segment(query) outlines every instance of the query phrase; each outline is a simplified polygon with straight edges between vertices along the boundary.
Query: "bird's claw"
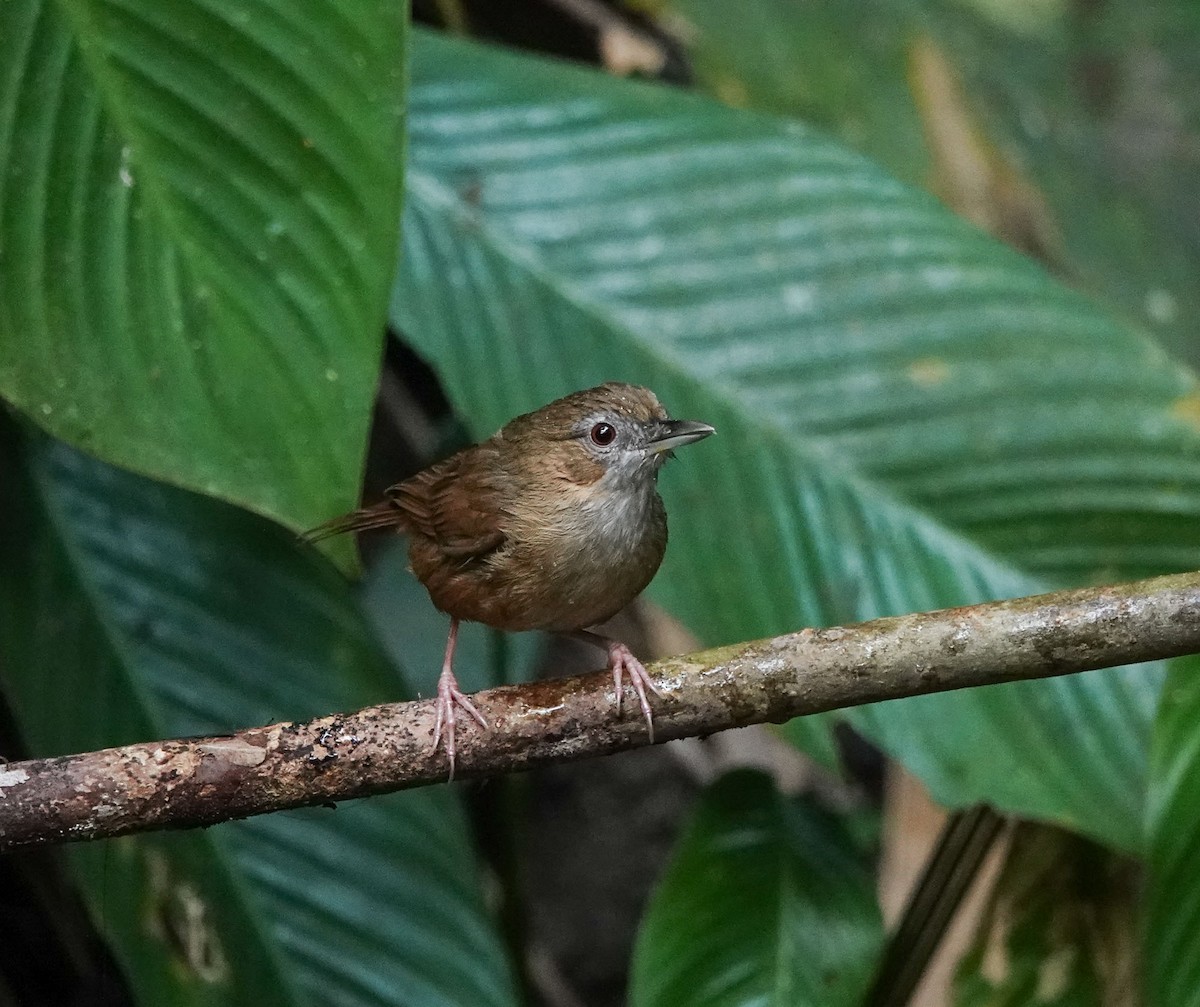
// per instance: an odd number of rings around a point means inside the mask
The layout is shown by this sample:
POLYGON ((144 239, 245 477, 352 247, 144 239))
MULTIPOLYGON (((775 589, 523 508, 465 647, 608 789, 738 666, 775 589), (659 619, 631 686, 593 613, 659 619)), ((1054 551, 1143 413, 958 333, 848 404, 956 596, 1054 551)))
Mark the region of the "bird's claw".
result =
POLYGON ((649 740, 652 744, 654 740, 653 713, 648 698, 647 689, 660 697, 664 696, 642 664, 633 654, 625 644, 614 641, 608 645, 609 662, 613 675, 618 716, 621 712, 623 703, 623 678, 625 673, 629 674, 631 684, 638 698, 640 707, 647 724, 649 740))
POLYGON ((435 727, 431 753, 436 751, 444 735, 446 753, 449 765, 449 773, 448 780, 453 780, 455 767, 456 748, 455 733, 455 706, 460 707, 470 715, 480 726, 486 729, 488 724, 486 719, 466 695, 458 687, 457 682, 452 673, 444 671, 439 679, 435 727))

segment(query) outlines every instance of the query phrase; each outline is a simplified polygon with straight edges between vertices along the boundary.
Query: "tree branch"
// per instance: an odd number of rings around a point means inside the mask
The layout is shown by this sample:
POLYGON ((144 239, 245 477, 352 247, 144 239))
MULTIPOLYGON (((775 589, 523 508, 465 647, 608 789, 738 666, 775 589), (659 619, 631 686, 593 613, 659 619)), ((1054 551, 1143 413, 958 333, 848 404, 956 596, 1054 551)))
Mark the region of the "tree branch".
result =
MULTIPOLYGON (((1072 591, 805 632, 658 661, 650 670, 666 696, 655 700, 656 740, 663 741, 889 699, 1081 671, 1200 652, 1200 572, 1104 588, 1072 591)), ((445 781, 444 753, 430 753, 435 703, 423 701, 378 706, 299 724, 281 723, 218 737, 139 744, 72 756, 13 763, 0 769, 0 850, 170 828, 190 827, 445 781)), ((647 744, 646 725, 628 695, 623 716, 614 713, 611 675, 600 673, 493 689, 474 697, 492 729, 460 731, 458 761, 460 777, 479 777, 620 751, 647 744)))

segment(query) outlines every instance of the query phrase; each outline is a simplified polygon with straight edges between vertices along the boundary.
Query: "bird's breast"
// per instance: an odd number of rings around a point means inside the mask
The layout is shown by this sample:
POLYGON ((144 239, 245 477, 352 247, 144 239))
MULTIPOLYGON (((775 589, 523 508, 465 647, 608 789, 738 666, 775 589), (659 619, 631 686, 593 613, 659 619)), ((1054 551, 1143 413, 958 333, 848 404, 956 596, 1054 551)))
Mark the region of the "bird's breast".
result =
POLYGON ((645 490, 585 494, 571 506, 564 506, 552 517, 553 534, 533 537, 526 545, 543 575, 541 587, 529 594, 538 594, 544 629, 570 630, 602 623, 632 601, 647 586, 661 564, 667 541, 666 515, 661 500, 651 482, 645 490))
POLYGON ((536 629, 566 631, 592 626, 608 619, 635 598, 654 576, 663 558, 667 537, 666 515, 653 483, 639 492, 605 492, 571 485, 530 505, 513 507, 505 524, 505 544, 477 563, 453 565, 436 557, 433 544, 414 541, 410 549, 413 569, 428 589, 435 604, 450 615, 511 631, 536 629))

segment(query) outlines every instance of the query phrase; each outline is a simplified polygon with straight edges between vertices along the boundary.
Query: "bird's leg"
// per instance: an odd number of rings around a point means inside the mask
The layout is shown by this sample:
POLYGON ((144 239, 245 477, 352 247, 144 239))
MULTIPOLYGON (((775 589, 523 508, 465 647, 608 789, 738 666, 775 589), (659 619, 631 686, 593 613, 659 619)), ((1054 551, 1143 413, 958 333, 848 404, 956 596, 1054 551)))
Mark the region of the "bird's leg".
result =
POLYGON ((623 706, 623 678, 627 672, 638 699, 640 707, 647 724, 649 740, 652 744, 654 739, 653 716, 646 689, 660 697, 664 695, 656 685, 643 665, 633 654, 627 645, 619 641, 585 630, 580 630, 570 634, 575 638, 604 648, 608 656, 608 665, 613 675, 618 716, 623 706))
POLYGON ((436 719, 432 751, 436 751, 444 731, 446 752, 449 764, 449 779, 453 780, 455 765, 455 705, 459 706, 469 714, 484 728, 488 727, 487 721, 470 700, 460 689, 452 669, 453 656, 456 644, 459 622, 458 618, 452 618, 442 670, 439 679, 436 719))

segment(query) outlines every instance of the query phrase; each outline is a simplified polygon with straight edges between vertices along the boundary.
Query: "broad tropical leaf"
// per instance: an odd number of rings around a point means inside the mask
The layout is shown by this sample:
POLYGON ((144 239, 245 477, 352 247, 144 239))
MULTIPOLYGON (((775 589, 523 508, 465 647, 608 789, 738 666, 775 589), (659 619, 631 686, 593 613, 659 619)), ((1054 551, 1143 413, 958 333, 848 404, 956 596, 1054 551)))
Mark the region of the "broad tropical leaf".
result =
POLYGON ((743 1004, 773 1007, 854 1007, 861 1003, 883 935, 870 864, 838 820, 809 801, 784 799, 763 774, 741 770, 719 780, 703 796, 644 919, 635 950, 630 983, 630 1003, 636 1007, 738 1007, 743 1004))
POLYGON ((0 8, 0 394, 52 433, 117 464, 242 504, 299 528, 353 504, 375 383, 388 285, 392 280, 400 189, 405 25, 403 3, 387 0, 331 5, 310 0, 252 0, 226 5, 187 0, 172 3, 12 0, 0 8))
MULTIPOLYGON (((570 389, 617 377, 651 385, 675 414, 711 421, 720 433, 664 471, 661 482, 672 518, 672 544, 651 593, 713 644, 823 624, 1033 592, 1051 586, 1200 566, 1200 446, 1195 379, 1150 343, 872 164, 794 123, 732 110, 682 92, 618 81, 576 68, 419 33, 415 36, 408 202, 392 319, 438 367, 457 406, 480 434, 570 389)), ((1126 847, 1138 847, 1149 726, 1159 675, 1140 668, 928 698, 854 713, 853 720, 914 769, 943 803, 991 803, 1061 822, 1126 847)))
POLYGON ((1149 875, 1143 951, 1147 1001, 1157 1007, 1198 1007, 1200 1000, 1200 890, 1195 882, 1200 870, 1200 725, 1200 657, 1174 660, 1166 680, 1155 726, 1147 822, 1149 875))
MULTIPOLYGON (((277 526, 222 503, 150 482, 40 437, 21 447, 8 420, 0 431, 0 640, 5 688, 32 752, 51 755, 158 737, 224 732, 238 727, 310 716, 400 697, 403 688, 368 634, 347 584, 328 564, 277 526)), ((70 848, 88 899, 144 1004, 418 1005, 511 1004, 515 999, 509 969, 480 897, 468 822, 451 790, 440 788, 282 814, 180 834, 154 834, 70 848)))
POLYGON ((1200 44, 1200 23, 1189 0, 1153 0, 1105 5, 1102 11, 1083 11, 1066 5, 964 3, 930 0, 899 4, 886 0, 829 0, 818 5, 783 0, 746 0, 732 19, 722 0, 670 0, 671 14, 688 28, 683 32, 702 87, 732 104, 796 116, 830 131, 907 181, 927 187, 1019 247, 1034 252, 1071 280, 1151 330, 1188 362, 1200 362, 1195 331, 1200 312, 1197 231, 1168 222, 1196 218, 1196 174, 1188 160, 1189 130, 1200 108, 1195 52, 1200 44), (1163 75, 1153 104, 1174 111, 1160 119, 1135 113, 1148 52, 1163 75), (1097 87, 1099 65, 1112 83, 1097 87), (1064 65, 1093 69, 1063 74, 1064 65), (1152 144, 1145 142, 1148 127, 1157 133, 1152 144))

